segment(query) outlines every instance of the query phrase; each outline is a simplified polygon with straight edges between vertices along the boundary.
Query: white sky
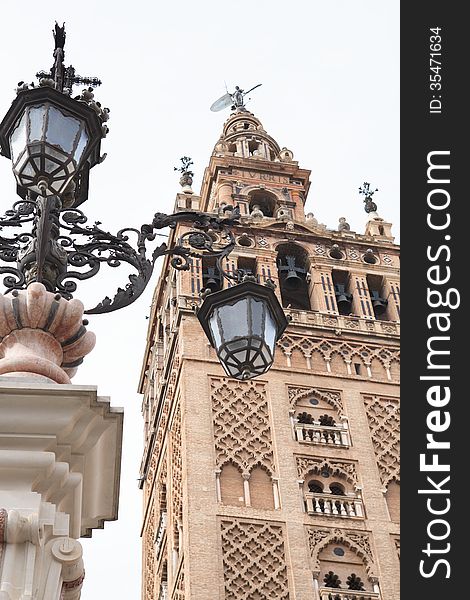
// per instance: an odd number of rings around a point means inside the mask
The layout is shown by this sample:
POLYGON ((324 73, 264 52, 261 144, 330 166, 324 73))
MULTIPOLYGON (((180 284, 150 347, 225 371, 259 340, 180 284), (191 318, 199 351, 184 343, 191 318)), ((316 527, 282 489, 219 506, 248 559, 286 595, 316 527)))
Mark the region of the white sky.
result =
MULTIPOLYGON (((179 179, 173 168, 184 154, 194 158, 194 191, 199 191, 202 175, 229 111, 213 114, 208 108, 216 98, 238 85, 245 89, 262 82, 248 106, 280 145, 291 149, 302 167, 312 169, 312 184, 305 209, 330 228, 336 228, 340 217, 345 215, 353 230, 363 233, 367 217, 357 188, 366 180, 380 189, 376 196, 380 215, 394 224, 394 234, 398 236, 399 206, 399 2, 370 0, 292 0, 237 0, 183 0, 161 3, 151 0, 80 2, 26 0, 2 4, 0 116, 8 110, 18 80, 33 81, 36 70, 48 70, 52 64, 54 20, 66 23, 65 65, 73 64, 79 74, 100 77, 104 83, 94 97, 111 110, 108 137, 102 142, 102 152, 109 153, 105 162, 92 170, 89 200, 83 207, 92 222, 99 219, 109 231, 150 221, 154 212, 172 212, 179 179)), ((125 406, 124 437, 119 520, 94 533, 92 540, 83 540, 86 574, 82 595, 85 600, 140 598, 140 542, 141 494, 137 486, 142 446, 141 398, 136 392, 145 342, 151 296, 157 276, 136 304, 110 315, 91 317, 89 328, 97 333, 98 344, 78 371, 73 383, 97 385, 100 395, 109 395, 114 406, 125 406)), ((107 274, 103 272, 74 294, 89 307, 128 281, 125 268, 107 274)), ((8 209, 15 200, 15 184, 8 159, 0 158, 0 213, 8 209)))

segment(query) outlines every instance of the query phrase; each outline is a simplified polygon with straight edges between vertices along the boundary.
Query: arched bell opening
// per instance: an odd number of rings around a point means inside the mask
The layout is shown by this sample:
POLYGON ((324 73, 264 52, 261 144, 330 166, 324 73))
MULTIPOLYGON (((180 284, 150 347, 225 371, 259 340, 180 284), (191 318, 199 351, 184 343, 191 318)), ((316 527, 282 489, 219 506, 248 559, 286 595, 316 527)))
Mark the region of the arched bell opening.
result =
POLYGON ((273 217, 278 204, 277 197, 273 194, 263 189, 257 189, 249 192, 249 206, 250 214, 256 205, 265 217, 273 217))
POLYGON ((332 279, 334 287, 336 302, 339 314, 347 316, 351 314, 352 310, 352 295, 349 289, 349 272, 341 270, 332 270, 332 279))
POLYGON ((205 255, 202 259, 202 285, 203 289, 208 289, 212 292, 218 291, 223 288, 222 278, 218 269, 216 265, 216 259, 213 257, 205 257, 205 255))
POLYGON ((243 256, 239 256, 237 262, 237 273, 239 281, 243 281, 243 276, 252 276, 256 277, 257 282, 259 283, 259 278, 257 274, 257 263, 256 258, 243 256))
POLYGON ((389 320, 388 313, 388 300, 385 296, 384 287, 384 278, 381 276, 373 274, 369 274, 367 277, 367 282, 368 286, 373 310, 376 319, 381 320, 389 320))
POLYGON ((277 261, 282 302, 284 307, 303 310, 311 310, 310 306, 309 289, 307 281, 307 275, 309 267, 309 261, 307 251, 297 244, 288 243, 279 245, 278 249, 277 261))

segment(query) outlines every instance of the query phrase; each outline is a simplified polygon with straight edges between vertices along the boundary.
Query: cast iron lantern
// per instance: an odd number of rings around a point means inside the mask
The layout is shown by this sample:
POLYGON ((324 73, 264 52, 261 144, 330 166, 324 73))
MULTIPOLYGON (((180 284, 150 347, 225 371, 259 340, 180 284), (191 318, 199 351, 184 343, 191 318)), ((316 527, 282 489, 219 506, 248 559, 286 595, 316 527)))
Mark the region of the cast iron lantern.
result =
POLYGON ((20 91, 0 125, 0 137, 1 153, 12 160, 13 172, 20 189, 29 190, 40 195, 62 195, 72 180, 81 170, 88 158, 92 167, 99 161, 99 148, 102 135, 102 124, 96 112, 84 102, 80 102, 49 86, 44 86, 20 91))
POLYGON ((271 287, 263 286, 251 281, 246 281, 230 288, 208 294, 198 312, 198 318, 208 338, 213 346, 226 373, 231 377, 242 380, 250 379, 266 372, 273 365, 275 344, 286 328, 288 321, 271 287))

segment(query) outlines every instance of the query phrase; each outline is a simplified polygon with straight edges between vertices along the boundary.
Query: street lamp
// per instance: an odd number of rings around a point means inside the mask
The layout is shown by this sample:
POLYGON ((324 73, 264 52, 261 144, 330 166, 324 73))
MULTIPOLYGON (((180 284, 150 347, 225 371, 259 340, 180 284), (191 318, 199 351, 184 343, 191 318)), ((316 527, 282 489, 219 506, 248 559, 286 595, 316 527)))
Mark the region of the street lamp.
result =
POLYGON ((248 276, 239 284, 227 289, 208 294, 197 314, 198 318, 224 369, 229 376, 238 379, 250 379, 266 372, 273 365, 275 344, 289 323, 271 286, 263 286, 255 283, 255 278, 248 276))
MULTIPOLYGON (((123 228, 115 236, 100 228, 98 223, 89 226, 85 213, 77 207, 88 198, 88 175, 90 168, 100 163, 100 142, 106 134, 109 111, 94 100, 93 88, 101 83, 98 79, 76 76, 74 67, 64 67, 65 28, 55 25, 54 64, 49 73, 38 72, 39 86, 19 84, 16 97, 0 125, 1 154, 11 159, 20 199, 0 220, 0 260, 7 264, 0 266, 0 274, 7 274, 3 281, 8 292, 25 288, 33 282, 42 283, 48 291, 70 299, 77 286, 74 280, 83 280, 95 276, 103 263, 115 268, 124 262, 136 269, 124 288, 119 288, 112 299, 107 297, 85 313, 94 314, 110 312, 131 304, 141 295, 150 279, 157 257, 171 255, 171 266, 179 270, 189 270, 192 257, 208 256, 213 259, 221 279, 234 280, 235 285, 214 293, 204 290, 204 301, 198 311, 198 318, 227 374, 238 379, 248 379, 265 373, 273 363, 275 345, 288 323, 271 286, 262 286, 240 272, 227 274, 222 267, 223 261, 235 247, 235 238, 230 227, 237 224, 240 216, 237 208, 227 206, 223 217, 194 211, 179 212, 171 215, 156 213, 151 222, 138 228, 123 228), (170 247, 163 243, 147 257, 147 243, 155 240, 157 230, 167 227, 174 228, 178 222, 192 222, 193 230, 185 233, 170 247), (2 232, 11 228, 20 228, 29 223, 32 231, 5 237, 2 232), (79 96, 71 97, 73 85, 80 83, 89 85, 79 96), (218 231, 227 242, 223 247, 216 246, 211 231, 218 231), (136 238, 135 246, 128 241, 132 235, 136 238)), ((189 186, 192 179, 191 159, 183 156, 180 181, 189 186)))

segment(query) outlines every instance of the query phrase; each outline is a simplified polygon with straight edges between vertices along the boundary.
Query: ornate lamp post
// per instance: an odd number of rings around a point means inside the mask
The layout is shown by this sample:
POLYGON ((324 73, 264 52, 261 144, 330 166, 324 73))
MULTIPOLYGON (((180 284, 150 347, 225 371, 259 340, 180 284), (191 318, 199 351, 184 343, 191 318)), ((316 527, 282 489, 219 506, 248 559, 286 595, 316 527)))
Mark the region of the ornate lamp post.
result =
MULTIPOLYGON (((86 314, 110 312, 130 305, 141 295, 150 279, 157 257, 172 255, 171 265, 178 270, 189 270, 191 258, 204 254, 214 258, 221 278, 240 280, 239 274, 224 273, 221 262, 235 247, 235 238, 229 228, 239 220, 238 209, 231 207, 224 217, 192 211, 167 215, 157 212, 150 222, 138 228, 124 228, 114 235, 100 228, 98 222, 90 226, 83 211, 78 208, 88 197, 88 175, 91 168, 100 163, 100 142, 107 133, 108 110, 95 101, 93 87, 102 83, 97 79, 77 76, 73 67, 64 67, 65 29, 55 24, 54 63, 49 73, 38 72, 39 86, 19 84, 16 98, 0 125, 1 154, 11 159, 20 199, 0 220, 0 257, 5 263, 0 269, 7 292, 24 289, 37 282, 66 300, 70 299, 77 286, 75 280, 85 280, 97 274, 103 262, 114 268, 125 262, 136 270, 124 288, 119 288, 113 298, 106 297, 86 314), (164 242, 147 255, 147 244, 155 240, 157 230, 167 227, 174 228, 178 222, 191 222, 194 230, 184 234, 169 248, 164 242), (228 243, 223 247, 215 247, 209 230, 221 231, 228 243), (71 97, 73 84, 88 84, 80 96, 71 97), (30 224, 30 231, 7 235, 11 229, 20 228, 30 224), (135 245, 130 244, 130 237, 135 237, 135 245)), ((269 369, 273 361, 275 343, 285 329, 287 320, 272 290, 249 280, 238 285, 206 296, 198 314, 202 326, 216 350, 223 367, 230 376, 243 379, 257 376, 269 369)), ((191 159, 183 156, 181 171, 183 184, 190 187, 192 179, 191 159)))

